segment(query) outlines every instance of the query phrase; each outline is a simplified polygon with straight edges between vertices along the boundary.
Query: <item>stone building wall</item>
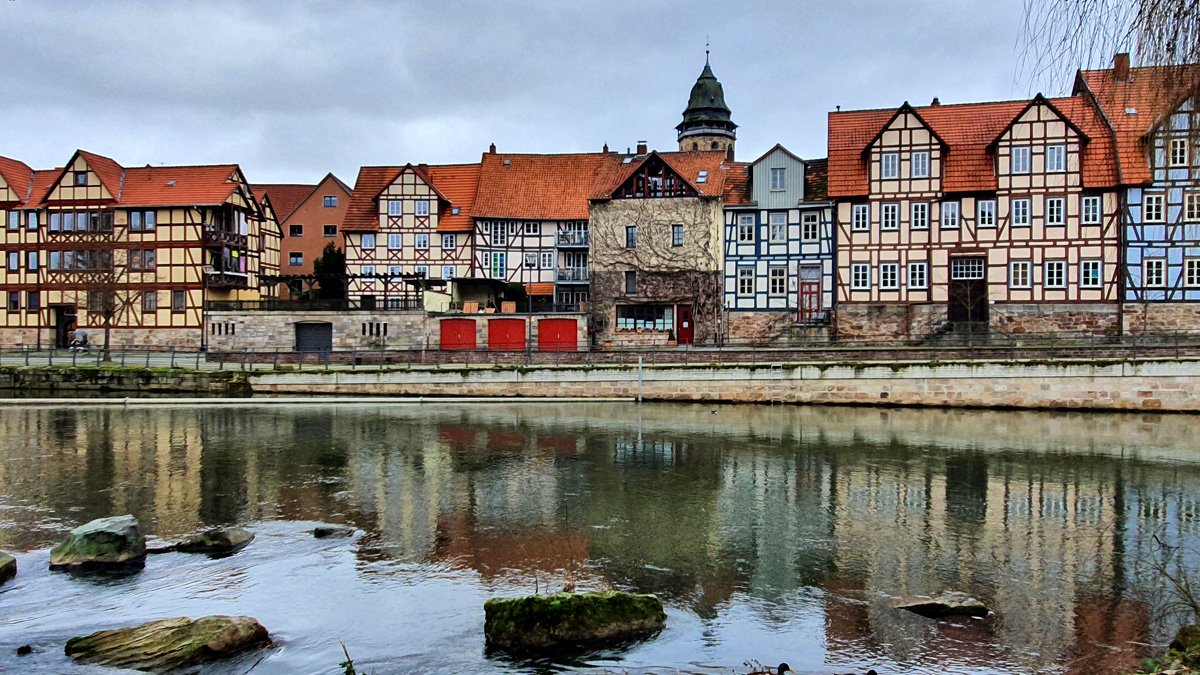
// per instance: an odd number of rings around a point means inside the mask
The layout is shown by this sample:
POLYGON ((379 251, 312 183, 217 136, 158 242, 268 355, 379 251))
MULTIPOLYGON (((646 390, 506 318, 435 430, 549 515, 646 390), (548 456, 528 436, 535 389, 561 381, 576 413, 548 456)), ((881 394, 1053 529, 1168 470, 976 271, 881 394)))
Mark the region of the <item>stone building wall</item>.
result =
MULTIPOLYGON (((999 303, 991 305, 989 313, 989 332, 999 335, 1018 335, 1034 333, 1073 333, 1103 335, 1116 333, 1120 322, 1118 306, 1114 303, 999 303)), ((834 319, 837 339, 845 341, 907 339, 917 340, 937 334, 947 325, 946 306, 942 304, 890 304, 842 303, 837 306, 834 319)))
POLYGON ((1141 303, 1129 302, 1124 305, 1123 320, 1125 331, 1131 334, 1156 333, 1180 331, 1193 332, 1200 331, 1200 303, 1173 303, 1155 302, 1141 303))
POLYGON ((757 310, 753 311, 727 311, 725 316, 728 326, 726 334, 729 342, 734 344, 757 343, 772 343, 784 341, 789 337, 789 330, 794 324, 796 310, 757 310))
MULTIPOLYGON (((181 350, 199 350, 202 345, 202 330, 198 328, 170 327, 149 327, 145 328, 113 327, 110 331, 110 347, 145 348, 160 350, 176 349, 181 350)), ((48 349, 55 347, 56 329, 52 327, 35 328, 31 327, 1 327, 0 332, 0 348, 19 348, 48 349)), ((104 342, 104 331, 103 327, 84 326, 88 333, 89 343, 94 347, 102 346, 104 342)))
POLYGON ((1095 335, 1115 334, 1119 327, 1119 311, 1116 303, 1054 304, 1048 303, 1008 304, 992 304, 989 323, 992 330, 997 333, 1018 335, 1029 333, 1081 333, 1095 335))

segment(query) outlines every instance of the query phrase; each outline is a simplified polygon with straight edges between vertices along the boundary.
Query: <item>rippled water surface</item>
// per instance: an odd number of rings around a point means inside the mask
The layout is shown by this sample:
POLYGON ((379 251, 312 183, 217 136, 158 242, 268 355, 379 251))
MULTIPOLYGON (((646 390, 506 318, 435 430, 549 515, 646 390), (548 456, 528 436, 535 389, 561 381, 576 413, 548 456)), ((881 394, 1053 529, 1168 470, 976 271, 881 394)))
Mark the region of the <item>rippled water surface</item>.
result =
MULTIPOLYGON (((0 591, 0 672, 113 672, 75 667, 61 653, 68 637, 170 616, 245 613, 261 620, 277 641, 270 650, 207 671, 222 673, 334 673, 342 659, 341 640, 362 671, 452 673, 579 671, 745 673, 744 661, 788 662, 800 673, 1107 673, 1130 671, 1171 625, 1159 619, 1164 595, 1146 566, 1164 544, 1190 543, 1200 529, 1200 421, 1193 417, 848 408, 740 407, 568 403, 527 405, 424 404, 231 407, 20 407, 0 409, 0 548, 17 555, 21 573, 0 591), (582 589, 619 588, 660 594, 668 608, 667 628, 652 640, 603 651, 528 663, 487 651, 482 630, 485 599, 560 588, 569 574, 582 589), (258 536, 248 549, 226 559, 170 554, 150 557, 144 572, 122 579, 82 578, 46 571, 49 550, 67 530, 92 518, 136 514, 148 535, 164 541, 209 525, 241 524, 258 536), (931 621, 890 608, 895 597, 948 589, 970 592, 997 610, 986 620, 931 621), (351 523, 363 531, 354 539, 315 541, 309 532, 316 521, 351 523), (22 644, 34 644, 34 656, 14 656, 22 644)), ((1195 557, 1183 555, 1181 565, 1200 569, 1195 557)))

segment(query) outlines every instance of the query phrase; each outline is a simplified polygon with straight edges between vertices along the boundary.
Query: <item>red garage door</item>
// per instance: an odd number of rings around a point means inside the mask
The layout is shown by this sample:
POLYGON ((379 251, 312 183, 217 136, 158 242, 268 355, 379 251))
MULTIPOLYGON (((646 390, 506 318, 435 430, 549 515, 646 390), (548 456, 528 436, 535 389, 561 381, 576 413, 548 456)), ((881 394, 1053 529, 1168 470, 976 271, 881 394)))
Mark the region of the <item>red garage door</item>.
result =
POLYGON ((491 319, 488 323, 488 349, 494 351, 524 351, 526 342, 526 325, 524 319, 513 319, 491 319))
POLYGON ((538 324, 538 347, 540 351, 578 351, 577 319, 541 319, 538 324))
POLYGON ((442 319, 440 323, 440 345, 442 350, 463 350, 476 349, 476 322, 471 319, 442 319))

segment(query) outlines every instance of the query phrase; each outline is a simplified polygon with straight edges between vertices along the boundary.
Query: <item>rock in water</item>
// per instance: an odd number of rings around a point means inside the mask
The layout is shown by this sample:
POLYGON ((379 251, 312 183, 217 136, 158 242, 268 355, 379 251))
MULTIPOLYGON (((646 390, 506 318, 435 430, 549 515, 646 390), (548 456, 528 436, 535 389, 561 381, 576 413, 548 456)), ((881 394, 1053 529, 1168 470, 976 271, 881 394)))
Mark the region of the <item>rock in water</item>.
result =
POLYGON ((941 618, 949 616, 960 616, 983 617, 988 615, 989 609, 981 602, 963 593, 950 591, 934 597, 918 596, 907 598, 894 604, 894 608, 907 610, 928 618, 941 618))
POLYGON ((185 553, 226 554, 231 554, 242 549, 254 539, 254 535, 246 530, 239 528, 215 528, 196 535, 172 547, 177 551, 185 553))
POLYGON ((324 524, 316 527, 313 531, 314 537, 318 539, 329 538, 340 538, 351 537, 356 530, 352 527, 342 525, 324 524))
POLYGON ((17 563, 15 558, 0 551, 0 584, 4 583, 15 576, 17 572, 17 563))
POLYGON ((553 595, 538 595, 512 599, 490 599, 485 604, 485 635, 490 645, 516 651, 560 646, 585 645, 591 643, 647 637, 662 629, 666 616, 658 596, 607 591, 598 593, 561 593, 553 595))
POLYGON ((145 540, 139 529, 138 521, 131 515, 94 520, 72 530, 67 539, 51 550, 50 569, 75 569, 142 566, 146 555, 145 540))
POLYGON ((265 645, 269 642, 269 635, 266 629, 253 618, 245 616, 210 616, 194 620, 185 617, 154 621, 136 627, 96 632, 88 636, 71 638, 66 644, 65 654, 81 664, 89 664, 159 673, 230 657, 248 649, 265 645))

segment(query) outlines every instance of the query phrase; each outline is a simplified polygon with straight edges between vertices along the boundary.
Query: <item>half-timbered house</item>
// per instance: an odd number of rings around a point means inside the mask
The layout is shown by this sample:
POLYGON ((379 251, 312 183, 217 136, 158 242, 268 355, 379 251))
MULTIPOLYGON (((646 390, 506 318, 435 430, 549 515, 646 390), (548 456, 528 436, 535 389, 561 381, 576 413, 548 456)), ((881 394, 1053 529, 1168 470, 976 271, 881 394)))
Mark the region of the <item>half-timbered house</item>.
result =
POLYGON ((924 337, 947 329, 992 330, 1003 332, 1072 331, 1104 332, 1118 329, 1119 183, 1111 134, 1089 96, 1048 99, 1038 95, 1034 100, 914 107, 906 103, 897 109, 836 112, 829 115, 829 195, 837 199, 837 287, 836 332, 842 338, 924 337))
POLYGON ((1095 98, 1113 127, 1123 181, 1127 187, 1124 196, 1123 314, 1125 327, 1135 332, 1200 328, 1200 155, 1197 139, 1200 117, 1195 96, 1200 80, 1200 66, 1130 68, 1129 54, 1117 54, 1111 69, 1081 71, 1076 78, 1075 93, 1095 98))
POLYGON ((834 302, 834 242, 831 204, 826 195, 826 159, 804 161, 778 144, 754 162, 734 164, 729 171, 724 194, 724 265, 723 288, 729 339, 765 340, 786 336, 794 326, 825 326, 834 302))
POLYGON ((90 329, 95 336, 108 327, 112 345, 199 348, 205 344, 204 306, 208 301, 255 299, 263 294, 258 275, 274 264, 271 249, 278 250, 277 226, 261 208, 237 165, 126 168, 109 158, 78 150, 60 170, 34 171, 19 161, 0 158, 0 190, 6 200, 0 204, 6 225, 3 249, 7 264, 3 281, 6 302, 0 317, 0 343, 65 347, 72 325, 90 329))
POLYGON ((362 167, 343 221, 347 271, 349 278, 347 293, 352 305, 363 308, 406 309, 424 307, 430 311, 448 308, 454 296, 455 280, 472 274, 473 248, 470 212, 479 178, 479 164, 433 166, 408 164, 402 167, 362 167))

